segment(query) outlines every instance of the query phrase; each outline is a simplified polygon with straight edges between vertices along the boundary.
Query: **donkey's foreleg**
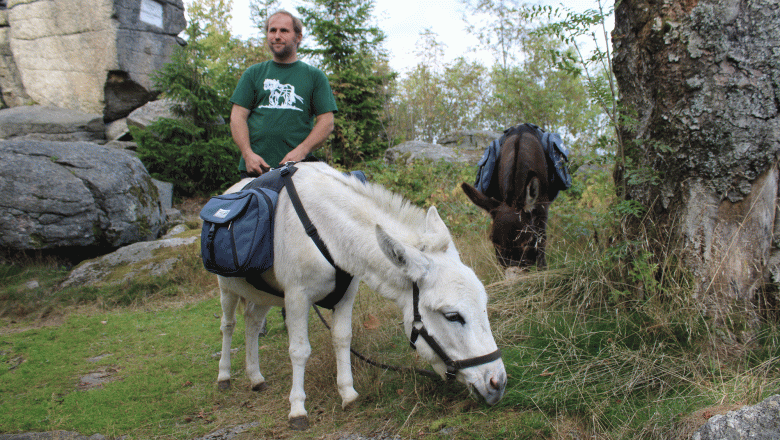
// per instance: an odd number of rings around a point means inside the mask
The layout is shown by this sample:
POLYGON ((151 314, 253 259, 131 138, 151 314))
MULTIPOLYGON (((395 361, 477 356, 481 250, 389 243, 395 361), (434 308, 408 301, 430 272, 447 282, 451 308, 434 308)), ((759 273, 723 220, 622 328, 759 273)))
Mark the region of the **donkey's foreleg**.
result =
POLYGON ((219 363, 218 388, 222 390, 230 388, 230 372, 231 364, 230 353, 232 338, 236 323, 235 314, 236 308, 239 300, 239 296, 231 293, 225 292, 221 287, 220 292, 222 313, 220 330, 222 334, 222 349, 219 363))
POLYGON ((271 306, 259 306, 247 300, 244 312, 245 328, 246 360, 245 365, 247 377, 249 378, 252 391, 264 391, 268 386, 259 369, 258 344, 259 333, 261 332, 267 314, 271 306))
POLYGON ((351 355, 350 351, 352 336, 352 317, 354 301, 359 284, 359 279, 355 278, 350 285, 341 301, 334 307, 333 318, 332 341, 335 355, 337 372, 337 384, 340 395, 342 399, 342 408, 345 409, 358 398, 358 394, 354 388, 351 366, 351 355))
POLYGON ((304 389, 305 366, 311 353, 311 348, 308 336, 308 314, 310 303, 299 295, 292 295, 286 291, 285 305, 286 315, 286 323, 289 339, 289 351, 292 367, 292 384, 289 399, 292 407, 288 416, 291 428, 295 430, 304 430, 308 428, 308 416, 305 407, 306 395, 304 389), (291 301, 291 297, 298 299, 291 301))

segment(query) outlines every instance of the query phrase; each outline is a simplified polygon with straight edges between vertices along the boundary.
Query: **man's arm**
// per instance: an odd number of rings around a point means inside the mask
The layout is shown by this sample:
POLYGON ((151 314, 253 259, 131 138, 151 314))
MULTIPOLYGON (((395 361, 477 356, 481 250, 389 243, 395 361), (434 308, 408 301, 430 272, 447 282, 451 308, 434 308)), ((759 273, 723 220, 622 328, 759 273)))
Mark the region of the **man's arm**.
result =
POLYGON ((334 128, 334 116, 333 111, 317 115, 315 124, 309 135, 294 149, 287 154, 279 164, 281 165, 289 161, 301 161, 310 153, 323 145, 325 141, 334 128))
POLYGON ((259 175, 270 168, 263 158, 252 151, 250 141, 249 130, 247 120, 250 114, 250 110, 235 103, 232 108, 230 119, 230 126, 233 139, 246 163, 247 173, 259 175))

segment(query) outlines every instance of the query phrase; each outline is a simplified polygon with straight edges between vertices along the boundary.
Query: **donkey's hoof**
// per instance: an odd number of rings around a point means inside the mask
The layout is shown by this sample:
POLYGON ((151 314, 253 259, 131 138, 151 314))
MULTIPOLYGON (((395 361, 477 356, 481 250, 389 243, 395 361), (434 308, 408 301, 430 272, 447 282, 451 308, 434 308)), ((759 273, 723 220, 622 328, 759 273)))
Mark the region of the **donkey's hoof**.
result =
POLYGON ((289 419, 289 425, 292 430, 301 431, 307 430, 309 427, 308 416, 299 416, 289 419))
POLYGON ((265 390, 269 388, 269 385, 264 381, 252 386, 252 391, 259 392, 265 391, 265 390))
POLYGON ((226 379, 228 380, 218 381, 218 389, 221 390, 226 390, 230 389, 231 384, 230 379, 226 379))
POLYGON ((351 389, 347 392, 346 392, 342 399, 342 410, 348 410, 354 407, 359 395, 354 389, 351 389))

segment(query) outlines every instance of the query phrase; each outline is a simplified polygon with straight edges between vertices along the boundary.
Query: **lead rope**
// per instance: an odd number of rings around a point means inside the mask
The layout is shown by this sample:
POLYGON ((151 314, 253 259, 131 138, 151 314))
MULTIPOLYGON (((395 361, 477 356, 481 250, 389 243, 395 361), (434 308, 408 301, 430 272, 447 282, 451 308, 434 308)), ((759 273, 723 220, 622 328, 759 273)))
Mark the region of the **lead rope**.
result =
MULTIPOLYGON (((425 376, 433 378, 439 378, 438 374, 430 370, 423 369, 419 369, 389 365, 375 361, 367 357, 350 347, 350 352, 363 361, 368 364, 382 369, 400 372, 416 373, 425 376)), ((316 305, 312 305, 315 311, 326 328, 330 331, 331 329, 327 322, 316 305)))

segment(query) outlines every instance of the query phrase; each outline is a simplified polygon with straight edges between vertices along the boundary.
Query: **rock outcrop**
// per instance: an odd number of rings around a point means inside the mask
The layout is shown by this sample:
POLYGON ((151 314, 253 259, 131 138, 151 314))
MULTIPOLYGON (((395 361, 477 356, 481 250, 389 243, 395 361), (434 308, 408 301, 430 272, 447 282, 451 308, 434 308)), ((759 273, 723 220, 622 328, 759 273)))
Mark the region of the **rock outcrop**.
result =
MULTIPOLYGON (((73 286, 81 286, 122 283, 139 276, 161 276, 171 271, 176 263, 180 260, 183 253, 182 247, 193 245, 201 238, 197 234, 186 237, 173 237, 152 241, 135 243, 121 248, 109 254, 83 262, 75 268, 61 284, 62 288, 73 286), (170 251, 166 255, 165 248, 170 251)), ((197 254, 199 249, 192 248, 186 253, 197 254)))
POLYGON ((30 139, 57 141, 74 141, 105 142, 105 126, 101 115, 84 113, 77 110, 71 110, 35 105, 37 106, 21 106, 0 110, 0 140, 4 140, 19 137, 30 139))
POLYGON ((475 164, 481 157, 484 151, 493 140, 499 138, 503 133, 480 130, 461 130, 452 132, 442 137, 439 144, 434 144, 418 141, 408 141, 387 149, 385 155, 385 161, 392 163, 401 160, 408 163, 421 159, 436 161, 443 160, 447 162, 467 162, 475 164))
POLYGON ((5 106, 13 107, 34 102, 44 105, 79 110, 83 112, 100 114, 108 122, 127 116, 132 111, 155 97, 152 75, 168 61, 175 48, 183 41, 176 36, 186 27, 183 0, 8 0, 4 9, 0 7, 0 88, 5 106))
POLYGON ((59 248, 82 248, 86 247, 113 248, 158 237, 165 224, 166 214, 156 186, 141 162, 134 156, 123 151, 87 142, 63 142, 22 139, 0 141, 0 247, 19 250, 55 250, 59 248))

